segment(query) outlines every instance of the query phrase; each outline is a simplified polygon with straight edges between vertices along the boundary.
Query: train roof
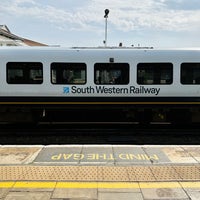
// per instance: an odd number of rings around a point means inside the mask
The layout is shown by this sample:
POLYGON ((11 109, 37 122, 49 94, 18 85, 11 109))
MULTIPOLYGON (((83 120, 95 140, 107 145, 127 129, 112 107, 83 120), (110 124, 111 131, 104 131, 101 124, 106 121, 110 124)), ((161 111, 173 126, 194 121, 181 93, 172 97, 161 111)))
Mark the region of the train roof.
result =
POLYGON ((200 48, 151 48, 144 47, 146 48, 140 47, 87 47, 52 47, 48 46, 50 47, 0 47, 0 56, 3 55, 9 56, 10 55, 33 56, 33 55, 38 56, 63 56, 67 54, 73 56, 71 55, 76 56, 80 55, 85 56, 115 56, 119 57, 134 56, 148 56, 162 56, 166 57, 168 56, 172 57, 179 56, 183 57, 182 56, 186 57, 191 56, 199 57, 200 59, 200 48))
POLYGON ((98 50, 104 51, 111 50, 117 50, 117 51, 121 50, 138 51, 142 51, 140 50, 147 51, 184 51, 199 51, 200 49, 200 47, 196 47, 176 48, 163 48, 145 47, 108 47, 73 47, 69 47, 51 46, 43 46, 41 47, 37 46, 31 47, 33 46, 2 46, 1 48, 0 46, 0 51, 3 50, 24 50, 61 50, 98 50))

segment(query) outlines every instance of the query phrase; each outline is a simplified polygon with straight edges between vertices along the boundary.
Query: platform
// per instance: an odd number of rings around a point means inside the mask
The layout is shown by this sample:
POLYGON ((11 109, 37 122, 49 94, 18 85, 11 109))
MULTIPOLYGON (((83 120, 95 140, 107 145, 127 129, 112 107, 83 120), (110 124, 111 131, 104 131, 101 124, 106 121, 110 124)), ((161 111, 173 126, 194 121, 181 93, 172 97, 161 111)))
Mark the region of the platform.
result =
POLYGON ((56 146, 50 145, 48 146, 0 146, 0 199, 9 200, 13 199, 28 200, 73 200, 77 199, 96 200, 110 200, 114 199, 139 200, 158 200, 162 199, 177 200, 200 200, 200 146, 152 146, 146 145, 142 146, 126 145, 76 145, 56 146))

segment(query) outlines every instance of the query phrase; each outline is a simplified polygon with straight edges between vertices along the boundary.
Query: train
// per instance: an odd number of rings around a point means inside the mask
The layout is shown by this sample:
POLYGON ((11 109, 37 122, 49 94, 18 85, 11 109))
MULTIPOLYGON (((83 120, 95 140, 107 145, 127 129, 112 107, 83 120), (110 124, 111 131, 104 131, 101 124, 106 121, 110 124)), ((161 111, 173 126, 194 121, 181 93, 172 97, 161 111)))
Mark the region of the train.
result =
POLYGON ((132 122, 144 124, 149 123, 200 123, 200 48, 174 49, 132 48, 115 48, 111 47, 101 48, 75 48, 53 47, 0 47, 0 122, 27 122, 50 121, 77 122, 132 122))

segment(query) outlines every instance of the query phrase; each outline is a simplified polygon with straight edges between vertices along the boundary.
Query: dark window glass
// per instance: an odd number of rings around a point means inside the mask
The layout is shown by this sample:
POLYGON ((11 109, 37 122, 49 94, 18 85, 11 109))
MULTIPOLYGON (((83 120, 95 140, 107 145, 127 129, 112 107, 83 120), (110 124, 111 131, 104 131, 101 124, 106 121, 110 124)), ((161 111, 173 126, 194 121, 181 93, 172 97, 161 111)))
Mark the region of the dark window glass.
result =
POLYGON ((120 85, 124 85, 129 83, 129 64, 127 63, 96 63, 94 66, 94 74, 95 72, 94 80, 95 84, 107 84, 120 85))
POLYGON ((200 63, 182 63, 181 66, 181 83, 184 84, 200 84, 200 63))
POLYGON ((84 63, 52 63, 51 66, 51 82, 54 84, 85 84, 86 82, 86 64, 84 63))
POLYGON ((42 63, 36 62, 8 62, 7 65, 7 83, 12 84, 41 84, 43 81, 43 67, 42 63))
POLYGON ((140 84, 152 85, 155 84, 172 84, 173 80, 173 67, 172 63, 139 63, 137 66, 137 83, 140 84))

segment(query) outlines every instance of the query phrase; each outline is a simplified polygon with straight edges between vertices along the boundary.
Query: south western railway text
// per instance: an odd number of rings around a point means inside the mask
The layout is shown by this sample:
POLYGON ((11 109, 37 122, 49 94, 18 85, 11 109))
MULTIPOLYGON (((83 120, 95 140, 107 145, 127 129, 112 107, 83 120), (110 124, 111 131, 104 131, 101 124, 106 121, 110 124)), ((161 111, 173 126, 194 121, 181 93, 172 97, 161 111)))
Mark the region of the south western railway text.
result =
POLYGON ((73 94, 149 94, 158 95, 160 91, 160 88, 150 87, 152 88, 147 88, 143 86, 137 87, 133 86, 120 88, 118 87, 114 87, 98 86, 94 87, 90 86, 83 88, 75 86, 72 86, 70 92, 73 94))

